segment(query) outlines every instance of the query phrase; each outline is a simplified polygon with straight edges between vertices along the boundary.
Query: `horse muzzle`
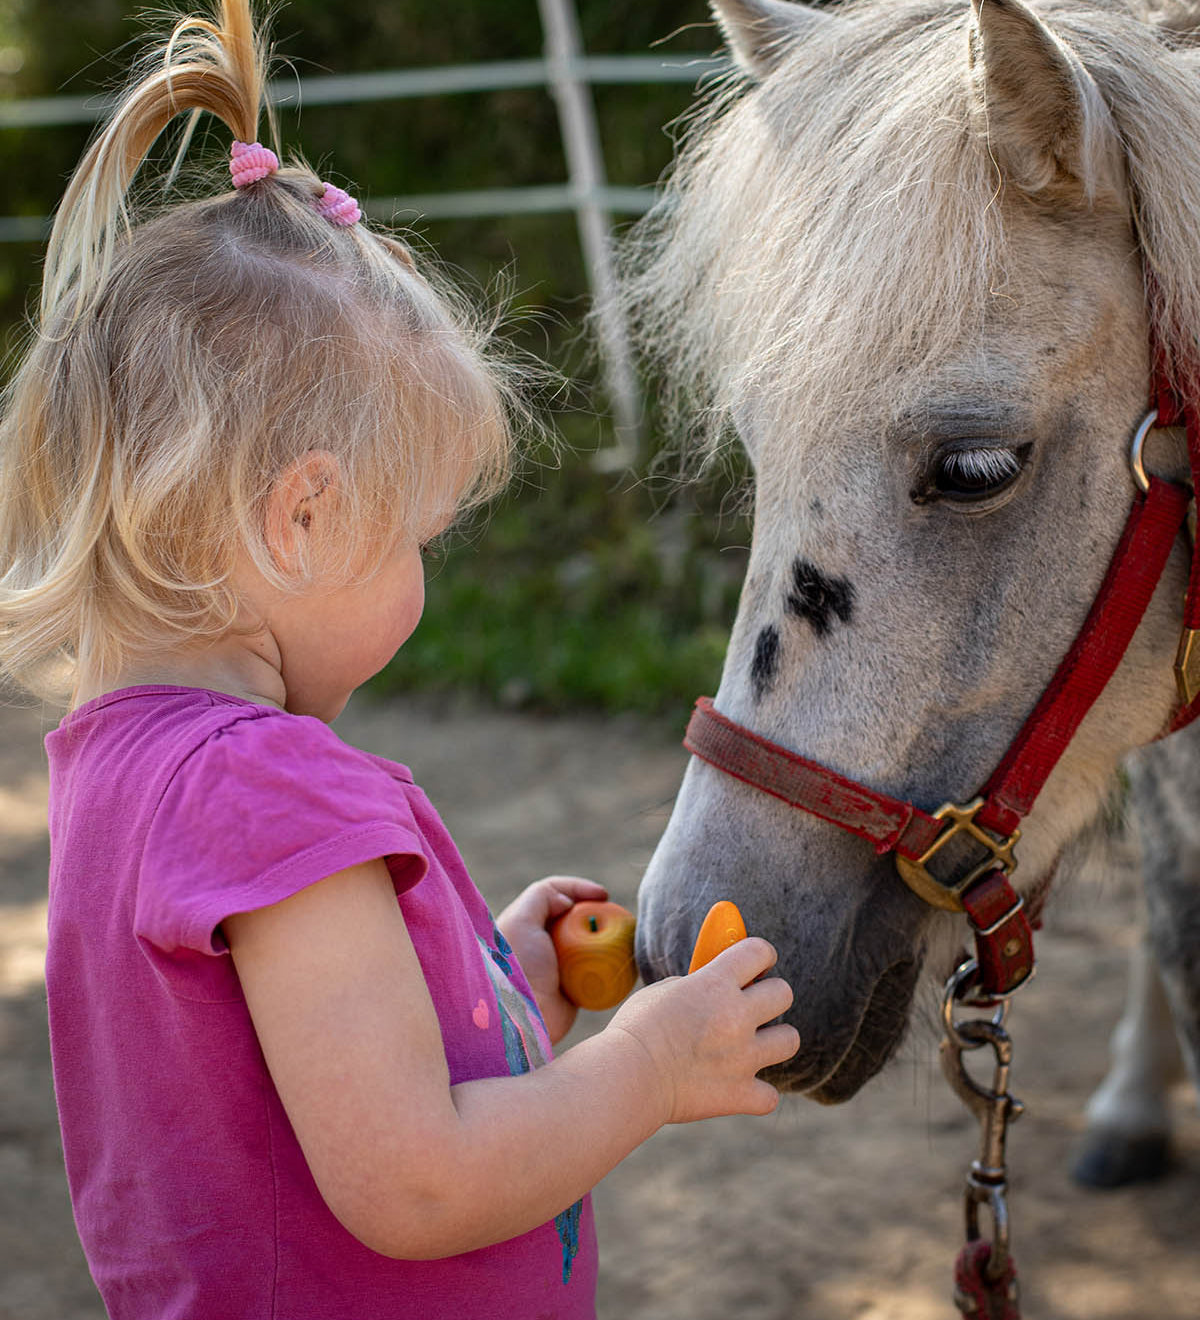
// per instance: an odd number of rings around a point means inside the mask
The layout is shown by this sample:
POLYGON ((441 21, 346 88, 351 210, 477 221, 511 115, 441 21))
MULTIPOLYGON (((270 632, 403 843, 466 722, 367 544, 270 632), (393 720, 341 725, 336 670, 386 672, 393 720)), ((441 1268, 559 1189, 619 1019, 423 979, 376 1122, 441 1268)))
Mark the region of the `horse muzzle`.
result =
POLYGON ((911 1018, 912 1000, 921 969, 921 959, 914 957, 898 961, 885 970, 872 987, 857 1022, 850 1031, 837 1038, 827 1037, 821 1050, 806 1052, 803 1038, 800 1052, 793 1060, 765 1072, 764 1077, 785 1092, 798 1092, 819 1103, 830 1105, 843 1103, 854 1095, 889 1062, 902 1042, 911 1018), (838 1047, 848 1036, 849 1040, 839 1057, 834 1058, 838 1047))
POLYGON ((803 829, 800 821, 784 819, 792 836, 784 849, 753 848, 754 864, 744 853, 738 866, 716 866, 703 834, 669 828, 641 889, 637 942, 638 964, 646 982, 686 973, 700 921, 712 902, 725 897, 739 904, 749 932, 767 939, 778 951, 777 973, 794 989, 794 1003, 784 1018, 801 1034, 799 1053, 763 1075, 781 1090, 833 1105, 848 1099, 887 1064, 905 1036, 922 963, 930 910, 893 879, 889 861, 864 857, 856 842, 834 831, 803 829))

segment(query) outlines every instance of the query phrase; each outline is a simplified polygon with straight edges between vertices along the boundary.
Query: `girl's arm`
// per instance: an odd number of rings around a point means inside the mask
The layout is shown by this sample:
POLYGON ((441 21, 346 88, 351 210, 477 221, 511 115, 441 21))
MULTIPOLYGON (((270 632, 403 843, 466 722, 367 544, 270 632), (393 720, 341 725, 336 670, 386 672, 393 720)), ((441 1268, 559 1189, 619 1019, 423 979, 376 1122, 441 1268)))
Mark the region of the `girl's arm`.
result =
POLYGON ((788 1025, 762 1026, 788 1008, 792 991, 777 977, 753 983, 775 960, 766 941, 746 939, 692 977, 659 983, 630 997, 605 1030, 528 1075, 472 1081, 451 1088, 439 1024, 384 862, 376 861, 342 871, 273 906, 227 919, 224 928, 268 1067, 321 1194, 344 1227, 371 1249, 396 1258, 427 1259, 456 1254, 515 1236, 542 1224, 574 1202, 662 1124, 730 1112, 770 1113, 778 1094, 754 1072, 795 1053, 799 1037, 788 1025))

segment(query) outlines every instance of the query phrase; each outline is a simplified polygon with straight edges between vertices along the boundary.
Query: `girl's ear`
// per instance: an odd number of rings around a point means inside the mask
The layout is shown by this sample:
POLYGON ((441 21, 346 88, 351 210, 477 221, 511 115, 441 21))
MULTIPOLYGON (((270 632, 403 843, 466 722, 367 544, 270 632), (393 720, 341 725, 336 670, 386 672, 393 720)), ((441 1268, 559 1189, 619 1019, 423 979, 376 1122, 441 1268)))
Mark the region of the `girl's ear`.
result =
POLYGON ((340 466, 336 457, 328 451, 312 450, 300 456, 287 466, 273 482, 267 501, 265 521, 266 542, 273 561, 284 573, 315 568, 314 549, 323 542, 325 532, 332 530, 332 519, 340 482, 340 466))

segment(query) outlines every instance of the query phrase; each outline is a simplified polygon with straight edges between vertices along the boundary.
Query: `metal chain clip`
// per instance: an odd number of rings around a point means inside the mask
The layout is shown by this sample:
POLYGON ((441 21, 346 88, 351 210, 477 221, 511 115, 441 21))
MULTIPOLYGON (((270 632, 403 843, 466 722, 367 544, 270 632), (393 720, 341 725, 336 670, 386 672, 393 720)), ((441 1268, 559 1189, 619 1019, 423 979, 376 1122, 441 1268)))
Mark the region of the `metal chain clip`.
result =
MULTIPOLYGON (((980 1207, 986 1206, 991 1218, 990 1246, 980 1282, 983 1288, 1002 1291, 993 1302, 995 1315, 1016 1316, 1017 1298, 1015 1271, 1010 1258, 1010 1226, 1007 1199, 1006 1139, 1008 1125, 1019 1117, 1025 1106, 1008 1091, 1013 1042, 1004 1025, 1009 1005, 1007 996, 997 1003, 990 1017, 956 1021, 955 1012, 969 997, 978 968, 974 959, 963 961, 946 983, 942 1007, 944 1035, 940 1048, 942 1070, 952 1088, 981 1124, 980 1157, 973 1161, 966 1179, 964 1204, 967 1246, 982 1240, 980 1207), (990 1088, 973 1078, 964 1061, 965 1053, 991 1047, 995 1060, 990 1088)), ((963 1316, 983 1315, 978 1299, 959 1286, 954 1298, 963 1316)))

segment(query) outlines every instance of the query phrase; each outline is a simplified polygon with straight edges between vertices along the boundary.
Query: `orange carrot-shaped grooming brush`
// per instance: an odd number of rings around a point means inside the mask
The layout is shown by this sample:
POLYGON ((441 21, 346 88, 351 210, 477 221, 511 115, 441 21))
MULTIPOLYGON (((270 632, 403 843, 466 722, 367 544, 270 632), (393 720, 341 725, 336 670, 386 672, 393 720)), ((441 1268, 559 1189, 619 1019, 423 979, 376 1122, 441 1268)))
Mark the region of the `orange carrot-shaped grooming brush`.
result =
POLYGON ((704 919, 697 938, 689 968, 689 974, 704 966, 725 949, 747 937, 747 931, 739 909, 732 901, 722 900, 712 906, 704 919))

